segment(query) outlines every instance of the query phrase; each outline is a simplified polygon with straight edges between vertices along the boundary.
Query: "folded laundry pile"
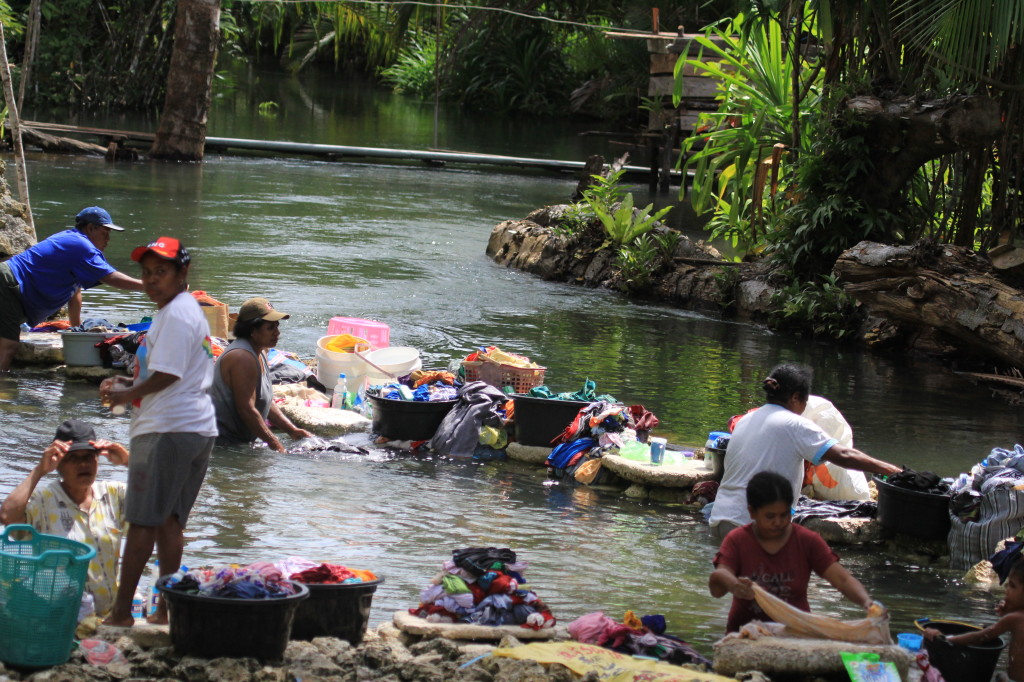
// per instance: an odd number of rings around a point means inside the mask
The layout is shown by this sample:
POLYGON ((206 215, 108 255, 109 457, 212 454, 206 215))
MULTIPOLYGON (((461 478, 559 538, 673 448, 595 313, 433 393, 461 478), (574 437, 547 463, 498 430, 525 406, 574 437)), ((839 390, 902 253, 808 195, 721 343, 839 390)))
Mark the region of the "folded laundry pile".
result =
POLYGON ((524 588, 525 581, 522 573, 526 567, 526 563, 517 563, 515 552, 510 549, 489 547, 453 550, 452 559, 443 563, 441 571, 422 592, 419 606, 409 609, 410 613, 432 622, 451 623, 469 623, 494 626, 515 625, 538 630, 555 626, 555 619, 548 608, 533 591, 524 588))

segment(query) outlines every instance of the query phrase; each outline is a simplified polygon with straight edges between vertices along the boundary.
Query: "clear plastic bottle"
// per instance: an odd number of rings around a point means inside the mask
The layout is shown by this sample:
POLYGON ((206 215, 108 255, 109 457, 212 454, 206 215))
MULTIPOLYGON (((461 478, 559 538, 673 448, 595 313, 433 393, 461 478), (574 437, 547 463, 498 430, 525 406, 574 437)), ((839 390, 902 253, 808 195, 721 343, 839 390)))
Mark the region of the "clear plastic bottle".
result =
POLYGON ((340 373, 332 396, 331 407, 338 409, 345 409, 351 405, 351 400, 348 396, 346 374, 340 373))

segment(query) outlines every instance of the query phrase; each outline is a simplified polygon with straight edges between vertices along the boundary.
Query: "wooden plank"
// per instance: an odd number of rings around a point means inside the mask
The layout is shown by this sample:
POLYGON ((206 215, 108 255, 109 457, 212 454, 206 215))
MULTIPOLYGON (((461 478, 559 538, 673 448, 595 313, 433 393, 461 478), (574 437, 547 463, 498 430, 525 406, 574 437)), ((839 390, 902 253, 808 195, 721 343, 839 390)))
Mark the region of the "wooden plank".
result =
MULTIPOLYGON (((701 77, 684 77, 683 82, 683 99, 714 99, 718 94, 718 81, 714 79, 701 77)), ((648 96, 671 95, 674 89, 674 80, 672 76, 651 76, 649 80, 648 96)))
POLYGON ((662 54, 651 54, 650 74, 672 74, 676 63, 680 55, 672 53, 666 53, 662 54))

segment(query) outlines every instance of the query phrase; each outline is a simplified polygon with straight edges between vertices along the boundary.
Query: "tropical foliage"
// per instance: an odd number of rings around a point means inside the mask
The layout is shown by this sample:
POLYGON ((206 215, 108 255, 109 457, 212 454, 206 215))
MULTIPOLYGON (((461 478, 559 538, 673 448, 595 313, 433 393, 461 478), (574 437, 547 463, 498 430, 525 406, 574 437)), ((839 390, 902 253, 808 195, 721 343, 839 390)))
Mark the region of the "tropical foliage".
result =
POLYGON ((826 0, 766 0, 730 22, 715 24, 701 40, 702 56, 678 62, 677 71, 689 66, 715 75, 721 82, 720 109, 706 120, 706 129, 687 141, 685 167, 695 172, 692 200, 697 210, 714 211, 710 225, 716 236, 727 236, 746 253, 768 253, 780 267, 803 279, 827 272, 838 253, 862 239, 904 242, 927 236, 981 249, 1017 231, 1024 208, 1024 139, 1019 125, 1006 125, 996 143, 933 155, 921 152, 916 173, 887 197, 865 195, 863 188, 886 169, 896 151, 874 147, 871 129, 849 111, 850 98, 866 96, 883 102, 911 98, 953 101, 953 96, 978 95, 998 101, 1004 122, 1019 120, 1024 100, 1024 5, 1014 0, 870 0, 860 3, 839 3, 826 0))

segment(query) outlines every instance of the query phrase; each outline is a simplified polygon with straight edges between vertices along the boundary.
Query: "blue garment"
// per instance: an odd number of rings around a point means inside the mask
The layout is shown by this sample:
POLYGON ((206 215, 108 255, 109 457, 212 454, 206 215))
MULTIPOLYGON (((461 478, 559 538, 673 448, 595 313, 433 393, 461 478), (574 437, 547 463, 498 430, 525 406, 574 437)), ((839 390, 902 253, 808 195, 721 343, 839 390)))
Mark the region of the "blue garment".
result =
POLYGON ((101 279, 117 271, 105 259, 102 252, 92 243, 84 233, 76 229, 69 229, 53 235, 25 251, 10 258, 7 262, 19 285, 23 306, 29 327, 34 327, 64 306, 80 287, 87 289, 98 285, 101 279))

